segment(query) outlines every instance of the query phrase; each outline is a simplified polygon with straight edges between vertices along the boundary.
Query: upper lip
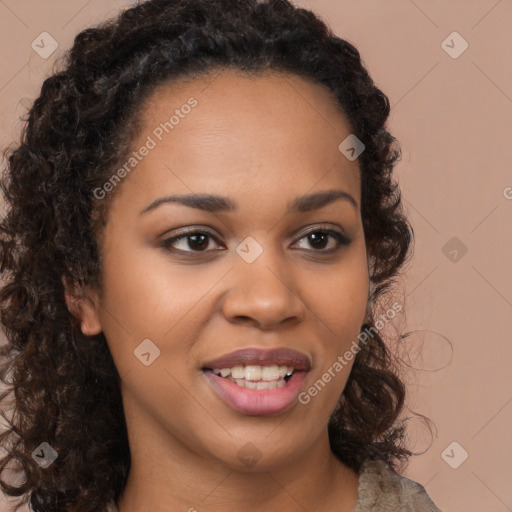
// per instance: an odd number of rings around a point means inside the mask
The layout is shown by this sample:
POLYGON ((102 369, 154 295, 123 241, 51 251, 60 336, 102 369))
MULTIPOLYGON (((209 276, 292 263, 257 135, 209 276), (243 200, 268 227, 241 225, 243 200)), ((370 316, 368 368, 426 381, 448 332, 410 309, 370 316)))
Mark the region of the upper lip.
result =
POLYGON ((298 371, 309 371, 311 364, 309 357, 302 353, 292 349, 286 348, 267 349, 251 348, 237 350, 213 360, 211 360, 202 365, 202 369, 214 369, 231 368, 237 366, 254 365, 267 366, 274 365, 294 367, 298 371))

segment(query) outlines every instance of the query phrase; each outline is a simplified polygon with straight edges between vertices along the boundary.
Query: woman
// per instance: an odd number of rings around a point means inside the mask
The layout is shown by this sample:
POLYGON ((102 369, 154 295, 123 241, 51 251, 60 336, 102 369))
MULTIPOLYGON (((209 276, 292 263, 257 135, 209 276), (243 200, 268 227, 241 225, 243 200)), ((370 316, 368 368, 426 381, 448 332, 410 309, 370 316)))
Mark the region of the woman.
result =
POLYGON ((421 485, 397 474, 411 453, 405 446, 404 387, 381 331, 403 306, 383 302, 409 252, 413 232, 402 211, 398 187, 391 174, 400 152, 385 125, 389 112, 388 98, 373 84, 354 46, 336 36, 312 13, 284 1, 228 0, 148 0, 122 13, 119 18, 78 34, 64 68, 46 80, 31 110, 20 145, 10 153, 2 185, 8 212, 2 223, 2 321, 7 338, 2 379, 13 388, 17 406, 1 444, 12 443, 0 466, 1 472, 14 463, 27 477, 18 487, 2 480, 3 492, 12 496, 28 495, 32 511, 136 511, 301 510, 329 511, 438 510, 421 485))

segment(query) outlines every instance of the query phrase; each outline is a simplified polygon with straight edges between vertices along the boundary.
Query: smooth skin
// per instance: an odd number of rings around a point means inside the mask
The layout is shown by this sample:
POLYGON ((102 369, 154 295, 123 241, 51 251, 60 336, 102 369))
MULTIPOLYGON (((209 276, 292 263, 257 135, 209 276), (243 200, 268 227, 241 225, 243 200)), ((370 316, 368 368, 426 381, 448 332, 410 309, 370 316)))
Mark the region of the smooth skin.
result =
POLYGON ((116 187, 101 243, 103 266, 102 293, 89 289, 91 300, 77 300, 68 288, 68 307, 78 309, 84 335, 104 333, 120 375, 132 463, 127 485, 118 502, 119 512, 220 511, 351 511, 357 500, 358 474, 336 459, 329 447, 327 424, 343 390, 353 361, 335 376, 306 406, 296 401, 287 411, 271 416, 248 416, 233 410, 214 393, 201 369, 203 363, 241 348, 292 348, 303 352, 313 361, 304 390, 308 390, 356 340, 365 317, 369 283, 368 262, 361 216, 360 168, 357 161, 349 161, 337 147, 352 131, 328 88, 291 74, 272 72, 251 76, 231 69, 159 86, 141 107, 141 130, 132 147, 135 152, 151 137, 158 143, 116 187), (169 201, 141 215, 146 207, 165 195, 207 193, 227 197, 238 205, 237 210, 210 212, 169 201), (356 207, 343 197, 305 213, 290 213, 288 206, 296 197, 328 190, 341 190, 353 197, 356 207), (198 103, 159 143, 151 133, 193 96, 198 103), (235 250, 248 237, 253 237, 264 251, 253 263, 247 263, 235 250), (151 339, 161 354, 147 367, 133 353, 144 339, 151 339), (248 443, 262 457, 250 468, 236 455, 248 443), (352 242, 340 246, 334 237, 318 232, 326 228, 345 234, 352 242), (164 244, 165 240, 180 234, 180 228, 192 228, 197 235, 164 244))

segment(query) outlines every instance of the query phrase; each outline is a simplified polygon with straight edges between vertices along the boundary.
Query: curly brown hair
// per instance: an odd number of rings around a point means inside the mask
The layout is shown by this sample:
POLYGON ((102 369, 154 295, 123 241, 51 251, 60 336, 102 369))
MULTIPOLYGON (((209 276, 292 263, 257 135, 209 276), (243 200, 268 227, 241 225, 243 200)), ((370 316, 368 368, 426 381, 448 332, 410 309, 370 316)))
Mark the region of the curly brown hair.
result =
POLYGON ((0 185, 5 199, 6 214, 0 224, 0 269, 4 282, 0 294, 1 322, 8 342, 0 349, 3 363, 0 378, 9 388, 0 398, 3 404, 13 391, 15 408, 10 419, 1 413, 10 426, 0 437, 6 452, 0 460, 0 476, 12 465, 25 475, 19 486, 0 479, 2 490, 9 496, 28 495, 33 511, 98 511, 122 493, 130 467, 130 455, 120 391, 120 379, 103 334, 86 338, 66 305, 63 281, 100 288, 102 270, 99 238, 113 194, 99 202, 92 191, 103 185, 119 163, 125 159, 135 135, 140 105, 157 86, 182 77, 230 67, 250 73, 268 70, 283 71, 314 80, 331 91, 366 150, 358 158, 361 174, 361 212, 367 251, 372 263, 370 279, 373 287, 367 318, 360 331, 373 332, 358 354, 336 410, 328 424, 331 449, 341 461, 358 472, 365 459, 381 459, 396 470, 413 453, 406 448, 406 420, 400 418, 404 408, 405 388, 397 361, 375 326, 375 314, 410 254, 413 231, 405 215, 397 182, 392 179, 392 171, 401 154, 398 143, 385 127, 391 109, 386 95, 375 85, 353 44, 336 36, 320 17, 285 0, 149 0, 126 10, 114 19, 78 33, 60 71, 47 78, 27 117, 19 145, 9 151, 0 185), (59 453, 58 462, 43 470, 30 455, 45 440, 59 453))

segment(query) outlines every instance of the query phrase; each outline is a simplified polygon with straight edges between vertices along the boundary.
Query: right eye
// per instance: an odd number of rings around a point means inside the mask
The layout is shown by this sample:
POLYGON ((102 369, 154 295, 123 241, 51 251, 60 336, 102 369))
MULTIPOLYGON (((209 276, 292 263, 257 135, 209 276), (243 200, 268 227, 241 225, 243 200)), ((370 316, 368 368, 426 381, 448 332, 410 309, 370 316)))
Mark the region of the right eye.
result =
POLYGON ((195 230, 197 231, 188 230, 190 231, 179 233, 181 234, 166 239, 161 242, 162 246, 169 249, 171 252, 198 253, 208 252, 209 242, 211 240, 217 241, 216 237, 212 234, 208 232, 195 230), (175 246, 181 242, 181 248, 175 246))

